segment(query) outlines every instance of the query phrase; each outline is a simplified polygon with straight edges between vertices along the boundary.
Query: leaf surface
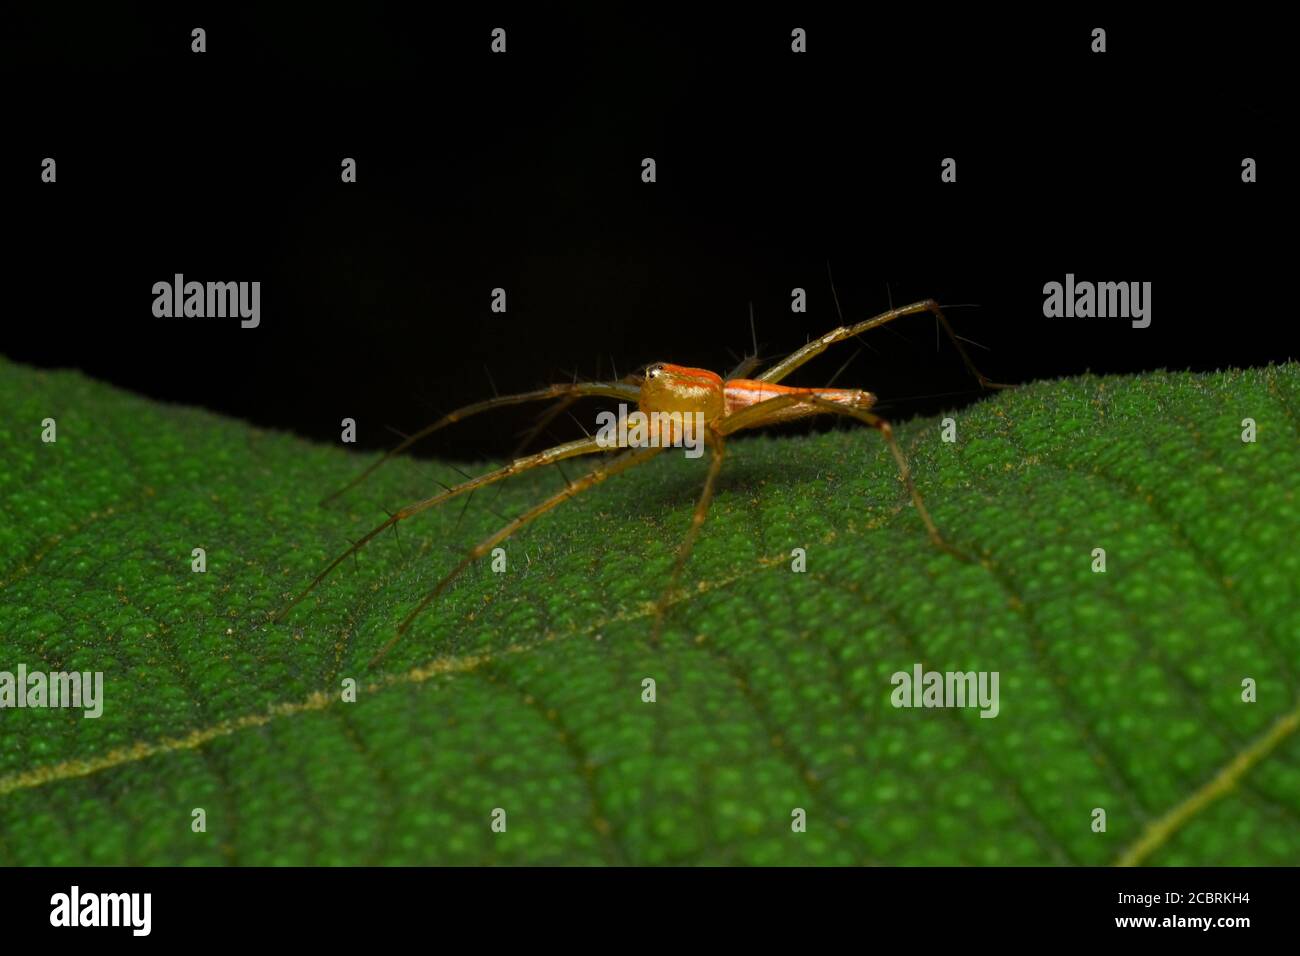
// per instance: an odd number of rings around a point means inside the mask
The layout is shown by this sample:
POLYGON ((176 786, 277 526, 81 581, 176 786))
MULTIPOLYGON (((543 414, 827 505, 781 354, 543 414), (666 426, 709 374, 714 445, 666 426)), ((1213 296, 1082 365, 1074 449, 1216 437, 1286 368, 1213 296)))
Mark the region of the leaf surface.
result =
POLYGON ((0 864, 735 863, 778 864, 1294 864, 1300 860, 1300 478, 1300 367, 1039 382, 955 413, 957 442, 941 442, 938 418, 897 427, 926 501, 945 536, 979 558, 965 563, 930 545, 878 435, 852 427, 807 437, 752 436, 732 441, 718 492, 660 645, 650 644, 650 606, 663 587, 703 478, 703 463, 668 453, 569 502, 508 543, 504 574, 480 564, 462 577, 373 671, 365 663, 465 549, 563 483, 550 468, 410 520, 340 568, 281 624, 266 621, 336 554, 398 507, 462 479, 444 462, 398 460, 332 508, 316 504, 371 459, 185 408, 152 403, 68 372, 44 373, 0 361, 0 670, 103 671, 104 716, 38 708, 0 709, 0 864), (1000 711, 892 707, 892 674, 925 670, 999 672, 1000 711), (359 682, 357 703, 341 701, 343 679, 359 682), (191 571, 191 550, 206 549, 207 572, 191 571), (57 420, 57 442, 40 441, 44 418, 57 420), (205 809, 207 832, 191 832, 192 809, 205 809), (807 572, 792 572, 793 548, 806 549, 807 572), (1258 702, 1242 702, 1242 679, 1256 681, 1258 702), (807 832, 791 832, 794 808, 806 810, 807 832), (1245 417, 1257 422, 1258 441, 1241 441, 1245 417), (1092 572, 1094 548, 1106 549, 1106 573, 1092 572), (1092 832, 1094 807, 1106 810, 1106 832, 1092 832), (643 679, 656 681, 656 702, 642 702, 643 679), (490 829, 494 809, 506 811, 506 832, 490 829))

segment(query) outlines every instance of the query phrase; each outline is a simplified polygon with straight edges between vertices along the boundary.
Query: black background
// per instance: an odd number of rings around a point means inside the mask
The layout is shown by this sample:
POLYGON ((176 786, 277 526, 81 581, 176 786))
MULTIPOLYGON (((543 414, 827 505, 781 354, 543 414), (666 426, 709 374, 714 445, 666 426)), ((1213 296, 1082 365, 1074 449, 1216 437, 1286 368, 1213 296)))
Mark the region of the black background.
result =
POLYGON ((888 938, 969 948, 977 943, 1038 942, 1060 939, 1163 941, 1183 952, 1258 948, 1291 940, 1293 871, 1285 868, 982 868, 977 874, 960 867, 767 869, 760 868, 694 869, 463 868, 448 876, 390 868, 141 868, 0 870, 0 911, 10 943, 31 942, 42 950, 58 940, 75 945, 173 945, 201 934, 206 943, 237 945, 256 940, 291 941, 301 947, 370 946, 399 930, 436 934, 451 927, 479 932, 496 944, 520 950, 584 939, 622 938, 631 952, 652 952, 663 939, 687 938, 708 945, 798 950, 807 946, 811 925, 820 938, 869 942, 888 938), (52 928, 50 898, 74 885, 83 893, 151 892, 151 936, 136 939, 127 928, 52 928), (1173 928, 1116 927, 1116 918, 1249 918, 1250 927, 1173 928), (1193 893, 1233 894, 1234 902, 1189 902, 1193 893), (1119 903, 1120 893, 1160 898, 1158 904, 1119 903), (1170 892, 1182 895, 1182 904, 1163 903, 1170 892))
MULTIPOLYGON (((1177 21, 1091 7, 1074 12, 883 10, 874 5, 741 7, 718 15, 694 7, 477 9, 315 4, 298 9, 247 11, 182 6, 40 7, 7 30, 4 205, 9 247, 1 353, 26 364, 75 368, 130 390, 337 442, 342 417, 357 419, 361 447, 382 448, 446 410, 490 395, 667 360, 728 371, 750 346, 750 303, 761 353, 774 359, 838 324, 827 264, 847 321, 926 296, 954 306, 949 315, 989 376, 1009 383, 1079 373, 1260 365, 1300 354, 1289 290, 1291 274, 1280 145, 1285 31, 1255 10, 1177 21), (1050 320, 1042 317, 1043 284, 1069 273, 1093 281, 1152 281, 1153 325, 1140 331, 1124 320, 1050 320), (179 272, 198 281, 261 280, 262 326, 243 330, 237 320, 154 319, 151 286, 179 272), (1108 28, 1108 53, 1090 53, 1092 26, 1108 28), (790 314, 790 289, 808 290, 808 314, 790 314), (791 27, 808 30, 808 54, 790 53, 791 27), (1241 183, 1241 157, 1257 158, 1260 182, 1241 183), (489 52, 492 27, 507 28, 508 53, 489 52), (940 160, 957 158, 958 183, 940 183, 940 160), (42 157, 58 160, 58 183, 40 183, 42 157), (358 160, 358 183, 340 183, 342 157, 358 160), (208 53, 190 53, 192 27, 206 28, 208 53), (490 312, 490 290, 507 289, 508 313, 490 312), (658 183, 640 182, 644 156, 657 159, 658 183)), ((835 384, 871 388, 894 418, 969 403, 981 395, 927 317, 876 331, 835 384)), ((536 411, 509 411, 446 431, 426 451, 464 458, 506 456, 536 411)), ((848 343, 797 373, 792 384, 825 384, 859 348, 848 343)), ((571 438, 579 426, 560 420, 549 437, 571 438)))

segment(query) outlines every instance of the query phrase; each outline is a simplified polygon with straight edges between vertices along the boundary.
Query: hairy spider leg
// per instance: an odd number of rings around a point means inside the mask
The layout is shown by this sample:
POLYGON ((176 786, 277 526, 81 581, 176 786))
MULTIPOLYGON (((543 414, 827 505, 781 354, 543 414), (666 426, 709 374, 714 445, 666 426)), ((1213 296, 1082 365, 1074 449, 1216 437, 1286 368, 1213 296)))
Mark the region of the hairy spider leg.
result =
POLYGON ((492 398, 464 406, 453 411, 409 436, 345 485, 322 500, 322 504, 327 503, 357 486, 381 466, 419 441, 456 422, 496 408, 556 398, 595 396, 620 398, 630 402, 638 401, 640 393, 638 386, 625 382, 581 382, 551 386, 527 392, 492 398))
POLYGON ((371 667, 382 660, 409 628, 414 620, 466 569, 497 545, 511 537, 521 529, 566 501, 613 476, 649 460, 663 451, 659 446, 627 452, 599 466, 511 521, 470 550, 463 559, 430 590, 400 624, 395 635, 376 653, 367 666, 371 667))
POLYGON ((976 367, 935 300, 928 299, 887 311, 855 325, 839 327, 810 342, 757 377, 761 382, 779 382, 795 370, 833 345, 905 316, 928 312, 933 314, 941 324, 956 348, 966 367, 982 387, 990 389, 1013 387, 1006 384, 992 382, 976 367))
POLYGON ((659 641, 665 614, 680 576, 688 560, 700 531, 706 519, 714 494, 716 484, 725 456, 725 441, 715 432, 711 432, 707 442, 710 452, 710 461, 703 488, 695 506, 690 527, 679 547, 668 582, 655 606, 651 639, 655 644, 659 641))
POLYGON ((907 460, 897 442, 889 422, 867 410, 866 406, 831 400, 818 395, 812 389, 810 393, 784 395, 751 406, 725 419, 718 427, 725 435, 743 428, 761 427, 779 419, 780 412, 792 405, 803 404, 812 407, 814 413, 831 413, 851 416, 876 429, 885 441, 896 463, 900 476, 906 487, 918 514, 934 544, 944 550, 969 561, 969 556, 947 543, 933 521, 913 480, 907 460))
MULTIPOLYGON (((587 394, 576 394, 563 397, 545 410, 528 430, 517 446, 512 457, 522 455, 545 429, 561 415, 568 411, 587 394)), ((619 384, 627 385, 637 388, 637 397, 639 397, 639 376, 629 375, 619 380, 619 384)), ((629 396, 633 400, 638 400, 629 396)))
POLYGON ((272 620, 280 620, 312 591, 342 562, 357 552, 386 529, 406 519, 461 495, 535 468, 573 457, 604 452, 609 450, 592 437, 569 442, 514 461, 496 470, 466 481, 438 494, 400 509, 385 521, 367 533, 322 570, 302 592, 276 614, 272 620))

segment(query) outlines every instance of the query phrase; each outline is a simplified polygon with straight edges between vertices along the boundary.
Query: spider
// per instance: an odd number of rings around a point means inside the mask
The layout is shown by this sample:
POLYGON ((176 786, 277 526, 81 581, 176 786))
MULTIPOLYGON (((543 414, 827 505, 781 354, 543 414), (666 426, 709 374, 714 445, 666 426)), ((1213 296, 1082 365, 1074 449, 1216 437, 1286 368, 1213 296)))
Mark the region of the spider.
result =
MULTIPOLYGON (((925 300, 889 310, 852 326, 841 326, 807 343, 755 378, 747 378, 759 361, 750 355, 727 379, 709 370, 662 363, 650 364, 643 374, 612 381, 563 384, 480 401, 451 412, 407 438, 324 501, 329 501, 359 484, 383 464, 418 441, 458 421, 500 407, 559 398, 560 402, 532 432, 534 436, 555 414, 581 398, 594 396, 624 400, 644 413, 678 413, 688 421, 699 413, 704 423, 703 441, 710 453, 707 473, 687 532, 679 546, 667 587, 655 605, 652 639, 658 641, 666 609, 708 513, 725 455, 726 439, 736 432, 823 414, 848 415, 876 429, 887 444, 920 519, 933 544, 960 557, 967 556, 946 542, 927 510, 888 422, 871 412, 877 397, 869 391, 840 388, 790 387, 778 383, 831 346, 908 315, 931 313, 949 336, 967 368, 984 389, 1010 387, 988 380, 975 366, 935 300, 925 300)), ((367 666, 374 666, 388 653, 416 619, 468 567, 541 516, 587 490, 658 455, 672 443, 673 435, 665 434, 651 447, 627 448, 515 518, 474 547, 421 599, 367 666)), ((328 564, 274 619, 280 620, 335 569, 389 527, 452 499, 535 468, 573 458, 612 450, 597 438, 586 437, 514 459, 510 463, 398 510, 328 564)))

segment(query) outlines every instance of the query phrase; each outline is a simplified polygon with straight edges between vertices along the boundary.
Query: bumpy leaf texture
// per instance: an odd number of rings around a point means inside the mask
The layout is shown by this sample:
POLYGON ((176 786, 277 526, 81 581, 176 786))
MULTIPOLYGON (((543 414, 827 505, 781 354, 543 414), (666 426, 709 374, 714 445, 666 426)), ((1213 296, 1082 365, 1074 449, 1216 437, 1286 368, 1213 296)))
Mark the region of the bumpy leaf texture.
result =
POLYGON ((0 670, 103 672, 104 713, 16 707, 0 710, 0 864, 752 863, 757 864, 1294 864, 1300 861, 1300 367, 1043 382, 989 398, 955 415, 956 442, 942 442, 940 419, 913 420, 897 430, 938 526, 978 560, 964 562, 931 546, 879 436, 854 426, 810 437, 751 436, 733 441, 715 503, 658 646, 650 642, 652 605, 664 586, 703 477, 702 463, 672 452, 580 496, 507 543, 504 573, 481 564, 460 578, 373 670, 366 662, 464 550, 564 482, 552 468, 404 522, 339 569, 280 624, 268 621, 329 559, 396 508, 462 479, 448 463, 399 460, 330 508, 317 503, 370 459, 186 408, 155 404, 70 373, 41 373, 0 361, 0 670), (892 676, 924 670, 999 672, 999 710, 894 707, 892 676), (56 419, 57 441, 41 441, 43 419, 56 419), (193 548, 206 549, 206 572, 192 571, 193 548), (806 549, 806 572, 792 571, 794 548, 806 549), (358 682, 356 702, 342 700, 345 678, 358 682), (1256 422, 1256 442, 1242 442, 1244 418, 1256 422))

